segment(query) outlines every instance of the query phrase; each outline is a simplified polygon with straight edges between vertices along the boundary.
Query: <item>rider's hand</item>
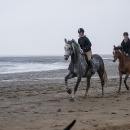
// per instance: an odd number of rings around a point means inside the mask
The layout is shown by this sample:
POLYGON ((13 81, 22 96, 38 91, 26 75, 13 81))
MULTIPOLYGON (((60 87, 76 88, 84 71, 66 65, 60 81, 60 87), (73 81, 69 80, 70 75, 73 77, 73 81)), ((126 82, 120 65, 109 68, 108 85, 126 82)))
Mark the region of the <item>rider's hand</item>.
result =
POLYGON ((126 55, 127 56, 128 56, 127 52, 126 55))
POLYGON ((80 51, 81 55, 83 52, 83 50, 81 48, 80 51))

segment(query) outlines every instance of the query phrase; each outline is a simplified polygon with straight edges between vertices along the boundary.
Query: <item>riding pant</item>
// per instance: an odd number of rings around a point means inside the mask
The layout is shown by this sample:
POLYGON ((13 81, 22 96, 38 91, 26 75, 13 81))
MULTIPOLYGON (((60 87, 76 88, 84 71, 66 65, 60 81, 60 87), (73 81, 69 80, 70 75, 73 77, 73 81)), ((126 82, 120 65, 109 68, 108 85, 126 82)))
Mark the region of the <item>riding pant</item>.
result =
POLYGON ((91 60, 92 55, 92 51, 91 50, 87 52, 86 51, 86 56, 87 54, 88 61, 91 60))

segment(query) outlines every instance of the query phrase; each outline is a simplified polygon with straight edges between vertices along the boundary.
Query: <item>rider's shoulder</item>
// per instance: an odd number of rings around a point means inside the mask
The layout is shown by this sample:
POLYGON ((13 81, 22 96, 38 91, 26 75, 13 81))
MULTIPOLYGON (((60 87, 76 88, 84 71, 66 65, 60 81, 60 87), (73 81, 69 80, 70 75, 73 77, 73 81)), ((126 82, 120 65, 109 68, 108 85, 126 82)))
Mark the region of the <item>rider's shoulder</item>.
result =
MULTIPOLYGON (((125 43, 124 38, 121 43, 122 44, 124 44, 125 43)), ((130 39, 128 39, 127 43, 130 43, 130 39)))

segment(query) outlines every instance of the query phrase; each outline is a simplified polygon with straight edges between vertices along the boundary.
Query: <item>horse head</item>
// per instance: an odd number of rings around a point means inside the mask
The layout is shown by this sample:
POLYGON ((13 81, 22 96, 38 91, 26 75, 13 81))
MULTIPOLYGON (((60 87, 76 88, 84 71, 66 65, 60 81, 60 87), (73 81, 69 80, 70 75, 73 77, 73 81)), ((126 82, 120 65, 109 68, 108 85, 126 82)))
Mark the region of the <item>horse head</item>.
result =
POLYGON ((77 49, 76 50, 76 45, 78 48, 78 45, 74 39, 70 40, 67 41, 65 38, 65 44, 64 51, 65 49, 64 59, 67 60, 69 59, 69 55, 70 56, 73 54, 75 54, 77 49))
POLYGON ((117 48, 114 44, 113 55, 113 59, 114 57, 113 62, 114 62, 119 58, 122 52, 122 47, 121 46, 117 46, 117 48))

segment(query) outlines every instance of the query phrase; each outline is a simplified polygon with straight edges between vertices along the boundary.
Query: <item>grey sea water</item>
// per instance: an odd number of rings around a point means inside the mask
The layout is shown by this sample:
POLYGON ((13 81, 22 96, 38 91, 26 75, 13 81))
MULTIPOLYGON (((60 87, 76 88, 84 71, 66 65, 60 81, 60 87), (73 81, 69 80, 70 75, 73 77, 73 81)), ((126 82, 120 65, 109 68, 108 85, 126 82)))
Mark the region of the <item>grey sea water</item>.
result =
MULTIPOLYGON (((35 57, 0 57, 0 74, 17 73, 30 72, 43 71, 56 70, 63 69, 67 69, 69 64, 70 60, 66 61, 64 60, 63 56, 39 56, 35 57)), ((101 55, 101 56, 104 60, 105 63, 111 64, 112 62, 112 55, 101 55)))

